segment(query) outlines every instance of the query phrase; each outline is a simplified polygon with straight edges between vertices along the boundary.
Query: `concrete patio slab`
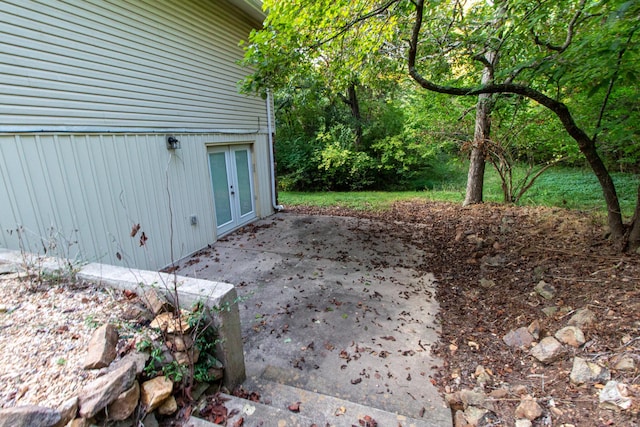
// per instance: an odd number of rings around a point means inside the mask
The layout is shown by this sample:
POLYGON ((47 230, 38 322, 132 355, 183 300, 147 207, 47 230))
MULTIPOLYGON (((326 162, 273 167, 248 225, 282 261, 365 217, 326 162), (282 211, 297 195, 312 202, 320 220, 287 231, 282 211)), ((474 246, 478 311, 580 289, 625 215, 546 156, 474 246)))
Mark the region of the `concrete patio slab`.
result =
POLYGON ((249 377, 266 379, 415 418, 428 418, 435 425, 451 425, 450 410, 429 379, 433 368, 442 362, 431 354, 430 347, 438 338, 439 329, 436 322, 435 280, 433 276, 413 268, 423 260, 424 254, 409 243, 396 240, 384 232, 385 227, 378 222, 345 217, 309 216, 281 213, 239 230, 180 263, 179 275, 232 283, 237 287, 247 373, 249 377))

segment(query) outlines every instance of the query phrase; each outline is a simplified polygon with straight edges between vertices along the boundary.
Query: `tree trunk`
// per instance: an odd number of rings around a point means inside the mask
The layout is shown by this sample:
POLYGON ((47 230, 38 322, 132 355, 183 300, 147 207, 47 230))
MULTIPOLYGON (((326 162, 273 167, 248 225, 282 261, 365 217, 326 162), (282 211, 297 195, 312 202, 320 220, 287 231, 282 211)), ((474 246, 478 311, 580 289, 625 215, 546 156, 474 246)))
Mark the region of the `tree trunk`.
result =
POLYGON ((630 224, 629 234, 628 239, 627 246, 627 250, 631 252, 640 250, 640 186, 639 184, 635 212, 633 218, 630 224))
POLYGON ((361 116, 356 90, 356 85, 353 83, 351 83, 348 88, 348 97, 349 101, 348 103, 351 109, 353 119, 355 120, 355 128, 356 138, 355 142, 356 146, 360 146, 362 141, 362 133, 363 135, 361 116))
POLYGON ((356 147, 361 145, 363 132, 362 127, 362 123, 360 110, 358 96, 357 98, 356 83, 351 82, 347 90, 347 96, 339 92, 338 95, 343 102, 348 105, 351 111, 351 115, 354 122, 355 139, 354 143, 356 147))
MULTIPOLYGON (((579 138, 575 138, 581 151, 585 157, 589 165, 599 181, 607 207, 607 217, 612 239, 622 242, 626 229, 622 217, 620 205, 615 185, 602 159, 598 153, 594 141, 588 137, 583 133, 585 137, 579 138)), ((557 114, 562 121, 565 117, 561 114, 557 114)))
MULTIPOLYGON (((493 103, 492 94, 480 94, 478 97, 478 103, 476 107, 476 114, 474 134, 474 139, 472 145, 466 190, 463 206, 474 204, 482 203, 483 199, 483 191, 486 153, 485 142, 490 139, 491 112, 493 107, 493 103)), ((485 64, 481 81, 483 85, 490 84, 493 80, 493 68, 489 65, 485 64)), ((491 63, 494 55, 487 54, 487 63, 491 63)))
MULTIPOLYGON (((615 186, 607 169, 597 152, 594 141, 576 123, 567 106, 563 103, 548 96, 532 87, 512 83, 490 84, 480 88, 447 86, 439 85, 423 77, 417 69, 416 60, 424 10, 424 0, 413 0, 416 8, 416 18, 409 45, 408 60, 408 68, 410 76, 422 87, 431 91, 460 96, 470 96, 485 93, 511 93, 521 95, 533 100, 552 111, 559 118, 568 134, 574 139, 585 156, 592 170, 598 179, 601 186, 608 210, 608 224, 611 230, 612 238, 623 243, 627 229, 623 223, 622 216, 615 186)), ((639 226, 640 218, 636 215, 630 230, 635 237, 640 233, 639 226)), ((624 246, 629 247, 630 237, 624 246)), ((637 204, 636 214, 640 208, 637 204)))

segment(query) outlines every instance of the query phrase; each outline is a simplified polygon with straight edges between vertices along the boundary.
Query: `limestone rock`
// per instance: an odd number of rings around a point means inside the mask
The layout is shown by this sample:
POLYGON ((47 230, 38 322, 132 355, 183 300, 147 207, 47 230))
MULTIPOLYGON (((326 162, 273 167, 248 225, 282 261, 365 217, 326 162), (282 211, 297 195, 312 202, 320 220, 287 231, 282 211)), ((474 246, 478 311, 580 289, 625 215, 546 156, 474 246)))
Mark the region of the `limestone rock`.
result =
POLYGON ((632 356, 626 355, 622 355, 616 362, 614 366, 614 369, 622 371, 634 371, 636 368, 636 364, 635 360, 632 356))
POLYGON ((145 417, 142 422, 142 424, 146 427, 159 427, 159 424, 156 418, 154 413, 150 413, 145 416, 145 417))
POLYGON ((124 356, 120 359, 112 363, 109 367, 109 371, 113 371, 118 369, 123 366, 133 363, 136 367, 136 375, 140 375, 143 371, 145 367, 146 363, 151 356, 147 353, 136 351, 131 351, 124 356))
POLYGON ((583 331, 579 328, 575 326, 567 326, 562 328, 556 332, 555 337, 557 339, 561 342, 576 348, 582 346, 586 341, 583 331))
POLYGON ((143 297, 143 301, 145 305, 154 316, 159 314, 164 311, 168 311, 169 305, 166 299, 158 290, 151 288, 144 292, 143 297))
POLYGON ((546 300, 550 300, 554 298, 556 294, 556 289, 551 285, 541 280, 535 287, 534 290, 541 296, 546 300))
POLYGON ((506 398, 509 394, 509 390, 506 388, 499 388, 492 390, 489 394, 489 396, 495 399, 501 399, 506 398))
POLYGON ((178 352, 173 355, 177 363, 181 365, 189 365, 191 361, 193 364, 197 363, 199 359, 200 351, 196 346, 189 351, 189 353, 185 352, 178 352))
POLYGON ((188 335, 173 334, 168 336, 165 343, 168 348, 173 351, 180 352, 184 352, 189 349, 193 348, 193 339, 188 335))
POLYGON ((603 383, 609 380, 611 376, 609 370, 595 363, 589 362, 579 357, 575 357, 574 360, 572 370, 570 374, 570 378, 571 382, 578 385, 586 383, 603 383))
POLYGON ((168 398, 158 407, 157 412, 161 415, 170 415, 176 412, 178 408, 176 400, 174 396, 171 396, 168 398))
POLYGON ((79 400, 77 396, 74 396, 61 404, 57 409, 61 416, 60 421, 54 427, 61 427, 65 426, 72 420, 76 417, 78 410, 78 402, 79 400))
POLYGON ((538 340, 540 337, 541 328, 540 323, 538 320, 534 320, 527 328, 528 332, 532 335, 535 340, 538 340))
POLYGON ((489 279, 483 278, 481 278, 479 282, 481 287, 487 289, 489 289, 495 287, 496 285, 494 281, 489 279))
POLYGON ((141 387, 141 403, 147 408, 145 412, 150 413, 158 407, 170 396, 173 389, 173 382, 164 376, 159 376, 143 383, 141 387))
POLYGON ((515 427, 530 427, 532 426, 532 422, 530 420, 526 419, 517 419, 515 423, 515 427))
POLYGON ((454 427, 465 427, 469 426, 469 424, 466 419, 464 415, 464 411, 460 410, 459 410, 455 412, 454 417, 454 427))
POLYGON ((164 333, 172 334, 177 332, 182 333, 187 332, 190 328, 185 314, 181 314, 178 319, 174 313, 167 312, 163 312, 158 315, 154 318, 150 324, 150 327, 155 328, 161 329, 164 333))
POLYGON ((534 340, 534 338, 529 331, 527 327, 522 327, 515 330, 509 331, 503 338, 503 340, 507 346, 517 348, 527 348, 531 345, 534 340))
POLYGON ((84 418, 77 418, 73 420, 65 427, 93 427, 93 425, 88 419, 84 418))
POLYGON ((462 410, 464 407, 460 394, 460 391, 457 391, 453 393, 446 393, 444 397, 449 407, 453 410, 458 409, 462 410))
POLYGON ((526 385, 522 384, 517 384, 511 387, 511 389, 512 393, 518 396, 524 396, 528 394, 528 389, 526 385))
POLYGON ((471 390, 466 389, 460 391, 460 398, 465 408, 472 406, 483 407, 486 401, 486 397, 484 393, 478 392, 471 390))
POLYGON ((608 409, 619 410, 626 410, 631 406, 632 400, 629 396, 627 385, 616 381, 608 381, 605 386, 601 391, 599 396, 600 406, 608 409))
POLYGON ((45 427, 53 427, 61 420, 61 415, 57 410, 33 405, 20 406, 0 409, 0 427, 30 427, 34 426, 45 427))
POLYGON ((474 375, 475 375, 477 384, 481 386, 481 387, 491 382, 491 375, 482 365, 478 365, 476 368, 474 375))
POLYGON ((208 383, 197 383, 193 389, 191 395, 194 401, 198 401, 200 398, 207 390, 211 385, 208 383))
POLYGON ((119 337, 116 327, 112 324, 106 324, 95 330, 89 342, 87 355, 85 359, 84 369, 96 369, 108 366, 116 357, 116 347, 119 337))
POLYGON ((484 413, 484 414, 478 421, 477 426, 480 427, 490 427, 497 426, 501 424, 501 421, 494 411, 488 411, 484 413))
POLYGON ((550 306, 548 307, 544 307, 542 310, 542 311, 547 317, 551 317, 555 315, 555 314, 558 310, 558 307, 554 306, 550 306))
POLYGON ((487 255, 483 257, 481 261, 483 266, 494 267, 500 267, 506 264, 506 260, 505 256, 501 254, 496 254, 498 255, 492 256, 487 255))
POLYGON ((135 363, 131 362, 110 373, 98 378, 85 386, 81 390, 79 396, 80 415, 84 418, 91 418, 113 401, 123 392, 132 387, 136 374, 136 368, 135 363))
POLYGON ((568 321, 568 325, 575 326, 579 328, 583 328, 590 325, 596 321, 596 315, 591 310, 587 309, 578 309, 575 313, 568 321))
POLYGON ((127 419, 134 411, 138 404, 140 396, 140 387, 138 381, 134 381, 133 386, 119 395, 114 401, 107 406, 107 410, 108 418, 111 420, 119 421, 127 419))
POLYGON ((470 406, 464 410, 464 418, 466 419, 467 423, 473 426, 477 426, 484 415, 489 411, 485 409, 472 406, 470 406))
POLYGON ((526 419, 531 421, 541 416, 543 413, 542 409, 535 399, 530 396, 525 396, 521 401, 515 411, 515 417, 518 419, 526 419))
POLYGON ((530 354, 542 363, 546 364, 550 364, 557 360, 565 354, 565 350, 561 343, 553 337, 546 337, 539 342, 536 346, 531 349, 530 354))

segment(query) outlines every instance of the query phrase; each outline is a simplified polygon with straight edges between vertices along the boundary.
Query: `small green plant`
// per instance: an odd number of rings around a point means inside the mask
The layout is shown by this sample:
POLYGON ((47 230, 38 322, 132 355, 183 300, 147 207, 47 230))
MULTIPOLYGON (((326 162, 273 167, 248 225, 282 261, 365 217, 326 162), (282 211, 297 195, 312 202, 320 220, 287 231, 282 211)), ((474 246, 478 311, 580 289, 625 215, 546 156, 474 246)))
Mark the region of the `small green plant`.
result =
POLYGON ((178 363, 175 359, 172 362, 163 366, 162 371, 165 376, 175 383, 179 383, 183 381, 183 380, 188 374, 188 368, 186 365, 178 363))
POLYGON ((140 352, 147 353, 150 355, 149 359, 144 369, 145 374, 149 376, 153 376, 162 370, 164 358, 163 350, 160 345, 156 342, 148 338, 144 339, 136 343, 136 350, 140 352))
POLYGON ((66 361, 67 362, 65 358, 59 358, 58 360, 57 358, 56 364, 60 366, 62 366, 66 365, 66 361))
POLYGON ((95 319, 95 315, 94 314, 90 314, 85 318, 84 322, 87 327, 91 329, 96 329, 99 325, 100 327, 100 322, 95 319))

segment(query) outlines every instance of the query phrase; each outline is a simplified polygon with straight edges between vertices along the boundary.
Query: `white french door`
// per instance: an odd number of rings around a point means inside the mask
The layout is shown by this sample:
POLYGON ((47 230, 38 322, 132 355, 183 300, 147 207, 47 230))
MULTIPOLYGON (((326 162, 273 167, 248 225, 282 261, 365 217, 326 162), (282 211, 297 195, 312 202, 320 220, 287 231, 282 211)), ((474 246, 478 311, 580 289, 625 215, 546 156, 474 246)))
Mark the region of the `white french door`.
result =
POLYGON ((217 237, 227 233, 238 227, 247 223, 256 217, 253 179, 252 174, 251 147, 246 145, 212 147, 208 149, 209 162, 213 191, 217 233, 217 237))

